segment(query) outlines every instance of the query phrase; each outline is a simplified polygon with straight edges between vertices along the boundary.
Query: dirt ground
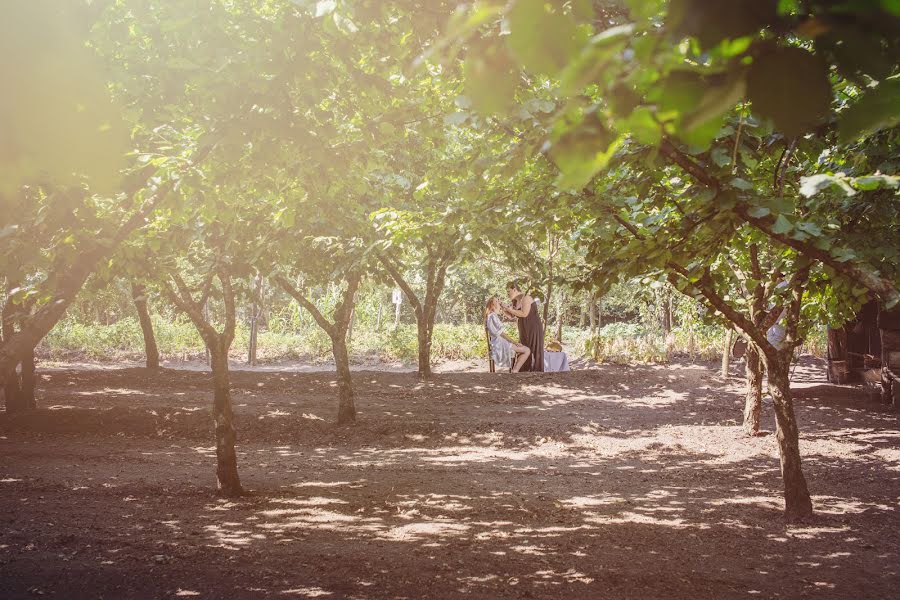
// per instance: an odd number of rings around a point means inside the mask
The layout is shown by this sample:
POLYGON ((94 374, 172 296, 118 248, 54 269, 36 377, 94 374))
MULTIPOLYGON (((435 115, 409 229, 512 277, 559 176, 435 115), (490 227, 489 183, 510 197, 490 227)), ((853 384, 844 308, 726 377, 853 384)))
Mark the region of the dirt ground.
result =
MULTIPOLYGON (((807 359, 795 376, 804 468, 818 513, 810 523, 786 527, 781 516, 781 483, 774 435, 747 439, 739 428, 742 400, 739 370, 725 382, 711 365, 587 366, 566 374, 441 373, 424 384, 412 373, 357 372, 357 426, 335 427, 336 384, 331 373, 280 371, 233 373, 234 399, 239 431, 239 469, 250 496, 236 501, 216 497, 208 373, 171 369, 152 376, 139 369, 43 371, 37 413, 12 419, 0 414, 0 598, 504 598, 896 598, 900 581, 900 437, 896 415, 858 389, 824 384, 822 362, 807 359)), ((774 428, 771 408, 765 409, 765 426, 774 428)))

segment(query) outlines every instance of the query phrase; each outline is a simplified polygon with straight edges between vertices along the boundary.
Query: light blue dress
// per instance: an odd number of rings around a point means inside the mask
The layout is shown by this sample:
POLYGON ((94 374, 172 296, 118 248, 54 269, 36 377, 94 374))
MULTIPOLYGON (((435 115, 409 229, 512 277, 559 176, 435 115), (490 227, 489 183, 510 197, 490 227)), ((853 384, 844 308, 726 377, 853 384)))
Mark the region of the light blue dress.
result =
POLYGON ((501 320, 495 313, 491 313, 486 320, 486 328, 488 332, 490 340, 490 354, 497 367, 508 368, 512 366, 515 354, 512 344, 500 335, 503 331, 503 326, 501 320))

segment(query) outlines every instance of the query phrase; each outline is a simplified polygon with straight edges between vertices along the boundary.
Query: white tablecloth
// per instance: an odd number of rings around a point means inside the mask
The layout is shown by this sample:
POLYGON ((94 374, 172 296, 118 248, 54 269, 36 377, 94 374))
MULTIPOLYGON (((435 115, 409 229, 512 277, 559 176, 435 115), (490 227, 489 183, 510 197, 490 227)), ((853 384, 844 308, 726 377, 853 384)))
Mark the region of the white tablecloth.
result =
POLYGON ((565 372, 570 370, 569 367, 567 354, 564 352, 552 352, 544 350, 544 372, 565 372))

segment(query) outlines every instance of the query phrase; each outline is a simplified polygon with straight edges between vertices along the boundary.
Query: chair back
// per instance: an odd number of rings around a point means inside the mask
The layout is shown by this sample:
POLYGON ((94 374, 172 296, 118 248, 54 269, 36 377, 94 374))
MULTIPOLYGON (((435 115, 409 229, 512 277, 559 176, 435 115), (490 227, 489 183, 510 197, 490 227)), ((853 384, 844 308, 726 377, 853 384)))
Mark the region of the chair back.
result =
POLYGON ((492 357, 491 338, 489 330, 485 326, 485 331, 487 346, 487 355, 489 366, 489 373, 495 373, 495 362, 492 357))

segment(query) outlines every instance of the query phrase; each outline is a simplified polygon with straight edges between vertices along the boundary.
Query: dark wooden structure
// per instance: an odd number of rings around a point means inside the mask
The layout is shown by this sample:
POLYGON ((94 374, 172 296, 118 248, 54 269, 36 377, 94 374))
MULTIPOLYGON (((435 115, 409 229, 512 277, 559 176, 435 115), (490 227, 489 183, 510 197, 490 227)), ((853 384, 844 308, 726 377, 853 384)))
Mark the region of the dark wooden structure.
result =
POLYGON ((887 311, 874 301, 865 305, 853 320, 841 327, 828 329, 828 381, 840 384, 858 382, 880 383, 882 390, 882 398, 885 402, 900 405, 900 384, 897 379, 900 374, 900 306, 887 311))

